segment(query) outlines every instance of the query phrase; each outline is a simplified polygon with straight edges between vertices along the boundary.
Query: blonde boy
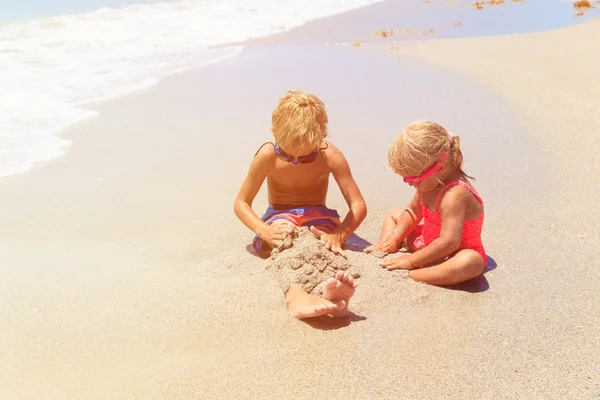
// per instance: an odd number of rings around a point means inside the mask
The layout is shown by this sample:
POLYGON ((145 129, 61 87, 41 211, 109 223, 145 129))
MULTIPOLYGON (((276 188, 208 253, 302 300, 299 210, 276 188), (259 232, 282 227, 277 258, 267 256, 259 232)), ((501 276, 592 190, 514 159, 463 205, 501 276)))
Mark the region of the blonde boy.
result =
MULTIPOLYGON (((276 241, 282 238, 283 231, 289 226, 308 226, 326 248, 345 257, 343 243, 355 231, 366 215, 366 205, 345 158, 338 148, 326 140, 328 119, 324 104, 316 96, 298 91, 290 91, 282 98, 272 114, 272 127, 275 143, 267 142, 260 147, 251 163, 247 176, 242 185, 234 204, 234 212, 241 221, 255 233, 254 246, 261 256, 266 256, 276 241), (349 207, 349 212, 341 223, 338 213, 326 207, 326 198, 330 173, 334 177, 349 207), (266 178, 267 182, 269 203, 267 211, 260 219, 252 209, 252 202, 266 178)), ((300 284, 292 284, 286 294, 288 311, 292 317, 300 319, 328 314, 334 317, 346 317, 348 313, 348 303, 357 285, 348 274, 340 271, 326 282, 323 298, 306 293, 300 284)))

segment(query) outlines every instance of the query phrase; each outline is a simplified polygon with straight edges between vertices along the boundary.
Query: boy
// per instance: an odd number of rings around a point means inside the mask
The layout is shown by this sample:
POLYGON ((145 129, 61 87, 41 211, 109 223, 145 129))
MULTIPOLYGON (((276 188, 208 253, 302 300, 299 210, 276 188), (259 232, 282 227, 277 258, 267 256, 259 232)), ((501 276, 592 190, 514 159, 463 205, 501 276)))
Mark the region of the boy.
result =
MULTIPOLYGON (((326 248, 345 257, 342 244, 357 228, 366 216, 366 205, 345 158, 338 148, 324 139, 328 136, 327 125, 328 119, 324 104, 316 96, 298 91, 290 91, 280 101, 272 114, 272 129, 276 143, 266 143, 260 147, 251 163, 248 174, 242 185, 234 204, 234 213, 245 225, 255 233, 254 245, 259 255, 266 256, 290 225, 297 227, 308 226, 326 248), (338 212, 325 207, 330 173, 334 177, 349 207, 349 212, 341 223, 338 212), (261 220, 251 208, 255 196, 266 178, 268 187, 269 208, 261 220)), ((305 292, 300 284, 292 284, 285 295, 289 314, 298 319, 313 317, 327 314, 339 318, 348 316, 348 301, 354 293, 356 283, 347 273, 340 271, 335 276, 326 281, 323 299, 305 292)))

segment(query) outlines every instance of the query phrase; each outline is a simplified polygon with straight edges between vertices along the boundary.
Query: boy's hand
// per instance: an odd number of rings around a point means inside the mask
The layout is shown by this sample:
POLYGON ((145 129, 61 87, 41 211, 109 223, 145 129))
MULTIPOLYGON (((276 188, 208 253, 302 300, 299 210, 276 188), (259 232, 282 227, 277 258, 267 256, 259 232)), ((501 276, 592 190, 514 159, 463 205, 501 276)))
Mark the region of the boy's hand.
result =
POLYGON ((375 251, 380 250, 387 253, 394 253, 400 248, 401 242, 392 237, 394 235, 390 235, 383 242, 374 244, 364 249, 364 252, 368 254, 375 251))
POLYGON ((283 240, 283 234, 286 230, 286 226, 283 224, 271 224, 266 227, 258 236, 265 241, 268 245, 272 247, 276 247, 278 241, 283 240))
POLYGON ((389 270, 399 269, 410 270, 414 269, 414 266, 411 264, 409 259, 411 255, 409 254, 403 254, 403 255, 386 259, 379 262, 380 266, 389 270))
POLYGON ((334 253, 346 258, 346 254, 342 248, 344 242, 338 234, 331 233, 327 233, 318 229, 311 225, 310 231, 317 236, 320 240, 321 244, 323 244, 326 248, 334 253))

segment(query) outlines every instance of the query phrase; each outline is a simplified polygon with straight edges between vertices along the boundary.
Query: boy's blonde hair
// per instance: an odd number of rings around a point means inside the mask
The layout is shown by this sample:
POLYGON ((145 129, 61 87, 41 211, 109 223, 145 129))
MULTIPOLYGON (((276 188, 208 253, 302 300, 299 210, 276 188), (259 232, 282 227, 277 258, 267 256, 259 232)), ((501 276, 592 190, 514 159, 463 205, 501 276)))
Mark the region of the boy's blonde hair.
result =
POLYGON ((328 117, 323 103, 317 96, 299 91, 289 91, 281 98, 272 115, 272 129, 277 145, 281 147, 292 156, 302 156, 301 152, 314 151, 319 147, 323 139, 328 136, 327 126, 328 122, 328 117))
POLYGON ((440 157, 443 153, 448 153, 445 163, 450 165, 464 175, 470 178, 462 169, 463 157, 460 147, 460 140, 458 136, 453 136, 444 128, 440 125, 434 122, 424 121, 410 123, 393 142, 388 152, 388 162, 391 169, 395 172, 403 176, 412 176, 419 175, 434 164, 440 157))

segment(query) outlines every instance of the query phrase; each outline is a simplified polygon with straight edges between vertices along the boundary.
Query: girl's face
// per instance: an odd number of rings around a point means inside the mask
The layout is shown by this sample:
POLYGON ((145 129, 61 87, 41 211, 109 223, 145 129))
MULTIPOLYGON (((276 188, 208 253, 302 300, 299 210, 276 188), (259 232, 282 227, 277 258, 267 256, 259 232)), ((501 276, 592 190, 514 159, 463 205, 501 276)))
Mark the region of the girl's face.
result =
POLYGON ((434 191, 440 187, 440 176, 439 178, 440 173, 437 173, 428 177, 421 181, 417 182, 408 182, 409 185, 414 188, 423 193, 430 192, 434 191))
POLYGON ((433 165, 418 175, 411 176, 407 176, 403 177, 404 182, 422 192, 426 192, 435 190, 439 185, 440 180, 439 177, 444 169, 444 161, 448 153, 443 153, 433 165))

